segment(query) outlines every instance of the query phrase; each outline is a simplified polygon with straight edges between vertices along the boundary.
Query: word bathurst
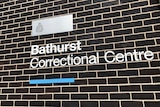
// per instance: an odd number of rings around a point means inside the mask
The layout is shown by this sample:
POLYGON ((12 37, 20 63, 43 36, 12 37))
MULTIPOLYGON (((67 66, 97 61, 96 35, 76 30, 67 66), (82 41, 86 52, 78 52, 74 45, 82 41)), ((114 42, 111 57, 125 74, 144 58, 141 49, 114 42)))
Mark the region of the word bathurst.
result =
MULTIPOLYGON (((79 65, 82 64, 98 64, 99 62, 99 52, 96 52, 96 55, 84 56, 76 56, 72 54, 70 54, 65 57, 60 58, 46 59, 42 59, 40 60, 39 58, 35 57, 31 59, 30 66, 32 68, 39 68, 55 66, 79 65)), ((139 51, 133 50, 132 52, 122 53, 117 53, 117 54, 113 51, 106 51, 104 54, 104 58, 106 62, 106 63, 121 62, 134 61, 149 60, 153 60, 154 56, 153 52, 151 51, 139 51)), ((76 51, 80 51, 82 50, 81 46, 81 42, 79 41, 75 42, 77 43, 72 43, 56 45, 51 43, 46 45, 47 46, 32 45, 31 50, 31 55, 46 54, 57 53, 61 53, 70 51, 71 52, 76 51)))

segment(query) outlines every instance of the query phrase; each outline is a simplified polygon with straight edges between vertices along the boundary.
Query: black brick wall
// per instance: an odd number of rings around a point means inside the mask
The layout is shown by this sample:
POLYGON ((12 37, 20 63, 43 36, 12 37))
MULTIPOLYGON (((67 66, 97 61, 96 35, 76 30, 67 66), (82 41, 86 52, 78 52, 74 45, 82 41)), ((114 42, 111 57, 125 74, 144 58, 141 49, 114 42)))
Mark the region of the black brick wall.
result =
MULTIPOLYGON (((41 106, 46 107, 88 107, 86 106, 95 107, 160 107, 160 58, 160 25, 160 5, 159 0, 0 0, 0 107, 19 106, 24 107, 26 106, 37 107, 41 106), (100 59, 100 63, 95 65, 88 65, 86 64, 77 66, 54 67, 31 69, 29 64, 32 57, 30 54, 31 49, 31 45, 42 45, 50 43, 63 43, 74 42, 79 39, 82 43, 82 51, 71 53, 77 55, 89 55, 95 53, 96 51, 100 53, 101 58, 107 49, 117 52, 126 52, 133 51, 134 49, 143 51, 150 50, 154 52, 154 59, 150 61, 143 60, 139 62, 131 61, 120 63, 115 62, 113 63, 106 63, 102 58, 100 59), (73 14, 74 31, 61 33, 38 36, 31 36, 32 25, 31 27, 32 20, 37 19, 51 17, 59 15, 65 15, 68 14, 73 14), (77 80, 73 83, 63 84, 49 84, 33 85, 29 84, 29 79, 60 78, 62 77, 73 77, 77 80)), ((38 58, 51 58, 54 56, 61 57, 57 54, 50 54, 48 55, 39 55, 38 58)))

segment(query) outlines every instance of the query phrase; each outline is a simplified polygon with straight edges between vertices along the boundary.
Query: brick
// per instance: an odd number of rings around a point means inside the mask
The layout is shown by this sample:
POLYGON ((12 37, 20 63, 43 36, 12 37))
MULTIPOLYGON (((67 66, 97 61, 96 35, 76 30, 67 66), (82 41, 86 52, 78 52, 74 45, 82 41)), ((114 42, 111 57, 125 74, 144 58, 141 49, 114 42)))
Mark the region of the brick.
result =
POLYGON ((90 84, 106 84, 106 79, 89 79, 88 82, 90 84))
POLYGON ((128 67, 131 68, 139 68, 148 67, 148 62, 139 62, 137 63, 128 63, 128 67))
POLYGON ((3 81, 14 81, 15 79, 15 77, 3 77, 3 81))
POLYGON ((28 106, 28 101, 15 101, 15 106, 28 106))
POLYGON ((143 85, 142 88, 143 91, 158 91, 160 87, 160 85, 143 85))
POLYGON ((76 18, 78 19, 74 19, 73 22, 74 23, 84 22, 84 18, 76 18))
POLYGON ((60 92, 60 88, 58 87, 54 87, 52 88, 46 88, 46 93, 53 92, 60 92))
POLYGON ((71 97, 71 99, 88 99, 88 94, 72 94, 71 97))
POLYGON ((10 82, 9 87, 21 87, 22 85, 22 83, 20 82, 14 82, 16 83, 11 83, 10 82))
POLYGON ((95 5, 91 5, 85 6, 85 10, 93 9, 101 7, 100 6, 100 4, 93 4, 95 5))
POLYGON ((131 2, 135 1, 139 1, 137 0, 121 0, 121 3, 131 2))
POLYGON ((131 35, 125 36, 125 39, 128 40, 135 40, 136 38, 136 40, 140 39, 144 39, 144 34, 134 34, 136 35, 131 35))
POLYGON ((52 94, 40 94, 42 95, 38 95, 37 98, 40 99, 52 99, 52 94))
POLYGON ((40 8, 50 7, 54 6, 53 5, 52 1, 51 3, 48 3, 40 5, 40 8))
POLYGON ((136 85, 129 85, 125 86, 120 86, 120 90, 123 91, 129 91, 127 92, 134 91, 140 91, 140 86, 136 85))
POLYGON ((24 38, 15 38, 17 39, 13 39, 13 43, 14 42, 24 41, 24 38))
POLYGON ((127 15, 136 14, 140 13, 140 9, 134 9, 130 10, 122 11, 122 15, 124 16, 127 15))
POLYGON ((159 17, 158 19, 152 19, 144 21, 144 23, 145 25, 156 24, 160 23, 159 17))
POLYGON ((80 92, 96 92, 97 91, 97 87, 95 86, 86 86, 84 87, 80 87, 80 92))
POLYGON ((147 38, 151 38, 158 37, 158 36, 160 33, 160 32, 150 32, 152 33, 147 33, 146 36, 147 38))
POLYGON ((40 106, 44 105, 44 101, 30 101, 30 105, 33 106, 40 106))
POLYGON ((77 66, 69 68, 72 70, 70 71, 85 71, 86 70, 86 66, 77 66))
POLYGON ((9 94, 8 99, 21 99, 21 95, 10 95, 9 94))
POLYGON ((14 13, 14 11, 8 11, 3 13, 5 14, 3 15, 10 15, 14 13))
POLYGON ((108 99, 108 94, 90 94, 90 99, 108 99))
MULTIPOLYGON (((50 74, 46 75, 47 80, 48 79, 53 78, 60 78, 60 74, 50 74)), ((36 71, 35 70, 35 72, 36 72, 36 71)))
MULTIPOLYGON (((120 30, 114 31, 114 35, 118 35, 131 34, 132 32, 132 30, 131 29, 127 29, 125 30, 120 30)), ((139 28, 139 30, 140 30, 140 29, 139 28)))
POLYGON ((118 75, 121 76, 138 76, 138 70, 122 70, 118 72, 118 75))
POLYGON ((152 67, 155 67, 160 66, 159 61, 152 61, 151 64, 152 67))
POLYGON ((121 69, 126 68, 126 64, 122 63, 120 64, 107 64, 107 69, 121 69))
POLYGON ((69 99, 69 95, 67 94, 54 94, 54 99, 69 99))
POLYGON ((113 49, 113 44, 109 44, 105 45, 100 45, 96 46, 96 50, 100 50, 109 49, 113 49))
POLYGON ((148 3, 147 1, 139 1, 141 2, 132 3, 131 5, 132 9, 134 7, 144 6, 149 4, 148 3))
POLYGON ((67 0, 62 0, 54 2, 54 5, 58 5, 67 3, 67 0))
POLYGON ((62 5, 62 9, 73 7, 75 7, 75 3, 72 3, 68 4, 62 5))
POLYGON ((130 47, 134 47, 134 43, 132 42, 127 42, 125 43, 119 43, 115 44, 116 49, 117 48, 130 47))
POLYGON ((93 26, 93 22, 87 22, 89 23, 78 24, 78 28, 91 27, 93 26))
POLYGON ((153 77, 153 82, 156 83, 160 82, 160 81, 159 77, 153 77))
POLYGON ((45 105, 46 104, 45 106, 50 106, 60 107, 60 101, 45 101, 45 105))
POLYGON ((94 107, 98 107, 98 102, 96 101, 81 101, 81 107, 85 107, 89 106, 94 107))
POLYGON ((154 6, 142 8, 142 12, 146 12, 151 11, 159 10, 159 5, 155 5, 157 6, 154 6))
POLYGON ((13 66, 4 66, 4 70, 7 70, 16 69, 16 65, 11 65, 13 66))
POLYGON ((116 1, 109 1, 102 3, 102 5, 103 7, 115 5, 119 4, 119 1, 115 0, 116 1))
POLYGON ((14 89, 2 89, 2 93, 14 93, 14 89))
POLYGON ((141 69, 140 72, 141 75, 156 75, 160 73, 159 70, 160 69, 141 69), (152 72, 151 73, 151 71, 152 71, 152 72))
POLYGON ((28 88, 18 88, 17 90, 16 88, 16 93, 28 93, 28 88))
POLYGON ((7 95, 0 95, 0 100, 4 100, 7 99, 7 95))
POLYGON ((62 67, 60 68, 54 68, 54 72, 65 72, 69 71, 69 68, 67 67, 62 67))
POLYGON ((154 28, 154 30, 160 30, 160 25, 155 25, 154 28))
POLYGON ((117 92, 118 90, 118 86, 99 86, 99 91, 102 92, 117 92))
POLYGON ((146 13, 147 14, 142 14, 133 16, 133 20, 137 20, 142 19, 150 18, 150 14, 146 13))
POLYGON ((46 9, 42 9, 34 11, 34 14, 45 13, 46 11, 46 9))
POLYGON ((26 0, 22 0, 20 1, 16 1, 16 4, 22 3, 27 1, 26 0))
POLYGON ((71 106, 75 107, 79 107, 79 102, 77 101, 63 101, 62 104, 64 107, 69 107, 67 106, 71 107, 71 106))
POLYGON ((105 20, 96 21, 95 24, 96 26, 101 25, 111 24, 111 20, 109 19, 105 20))
POLYGON ((87 41, 87 45, 99 44, 104 43, 103 39, 95 39, 93 40, 89 40, 87 41))
POLYGON ((132 22, 124 23, 123 26, 125 28, 131 27, 142 26, 142 21, 138 21, 136 22, 132 22))
POLYGON ((159 11, 157 12, 152 12, 152 17, 159 17, 160 16, 160 12, 159 11))
POLYGON ((97 33, 93 34, 95 35, 95 38, 99 38, 108 36, 112 36, 112 33, 110 32, 105 32, 101 33, 97 33))
POLYGON ((1 105, 4 106, 12 106, 13 105, 13 101, 1 101, 1 105))
POLYGON ((88 66, 88 70, 104 70, 105 69, 105 65, 93 65, 95 66, 92 65, 90 66, 88 66))
POLYGON ((138 101, 122 101, 122 107, 129 107, 127 106, 134 107, 143 107, 143 106, 142 102, 138 101))
POLYGON ((75 82, 70 84, 74 85, 83 85, 87 84, 87 80, 85 79, 81 80, 83 79, 79 80, 75 80, 75 82))
POLYGON ((2 34, 12 33, 12 30, 4 30, 6 31, 2 31, 2 34))
POLYGON ((109 18, 116 17, 120 16, 120 12, 116 12, 112 13, 108 13, 103 15, 103 18, 109 18))
POLYGON ((153 51, 151 52, 156 52, 160 50, 160 47, 159 46, 155 46, 153 47, 149 47, 149 50, 153 51))
POLYGON ((40 1, 36 1, 33 3, 37 4, 44 3, 46 2, 46 0, 42 0, 40 1))
POLYGON ((44 88, 30 88, 30 92, 33 93, 44 93, 44 88))
MULTIPOLYGON (((0 83, 0 87, 8 87, 8 83, 0 83)), ((4 71, 3 74, 4 76, 4 71)))
POLYGON ((105 72, 107 71, 101 71, 103 72, 98 72, 98 76, 101 77, 105 77, 116 76, 116 72, 115 71, 111 71, 107 72, 109 71, 105 72))
POLYGON ((130 99, 130 97, 129 93, 118 93, 116 94, 110 94, 110 98, 113 99, 130 99))
POLYGON ((24 70, 24 74, 36 74, 37 72, 37 70, 24 70))
POLYGON ((62 90, 62 92, 78 92, 78 88, 76 87, 63 87, 62 90))
POLYGON ((110 8, 101 8, 103 9, 98 9, 94 10, 94 14, 97 14, 106 12, 110 12, 110 8))
POLYGON ((21 16, 24 17, 22 16, 27 16, 32 15, 32 12, 24 12, 26 13, 22 13, 21 16))
POLYGON ((76 40, 75 36, 71 36, 73 37, 67 37, 61 38, 62 43, 63 42, 68 41, 72 41, 76 40))
MULTIPOLYGON (((16 18, 14 22, 16 23, 17 22, 21 22, 25 21, 25 18, 18 18, 17 20, 16 18)), ((20 27, 19 29, 21 29, 20 27)))
POLYGON ((88 1, 81 1, 77 3, 77 7, 78 6, 84 5, 91 4, 91 0, 86 0, 88 1))
POLYGON ((109 84, 117 84, 128 83, 127 78, 109 78, 108 81, 109 84))
POLYGON ((112 6, 112 11, 121 10, 129 9, 129 4, 123 4, 125 5, 121 5, 113 7, 112 6))
POLYGON ((103 107, 109 106, 110 107, 119 107, 119 102, 117 101, 100 101, 100 106, 103 107))
POLYGON ((159 101, 145 101, 144 103, 146 107, 150 107, 154 106, 155 107, 159 107, 160 103, 159 101))
POLYGON ((8 25, 8 28, 15 28, 19 26, 18 24, 11 24, 13 25, 8 25))
POLYGON ((30 79, 44 79, 44 75, 37 75, 35 76, 31 76, 30 79))
POLYGON ((82 30, 76 30, 71 32, 70 35, 83 34, 85 32, 83 28, 82 30))
POLYGON ((155 44, 154 40, 145 40, 143 41, 138 41, 136 42, 136 46, 144 46, 151 45, 155 45, 155 44))
POLYGON ((98 27, 94 28, 90 28, 86 29, 86 33, 96 32, 101 31, 102 31, 102 27, 98 27))
POLYGON ((39 15, 35 15, 33 16, 27 17, 27 21, 28 20, 38 19, 39 17, 39 15))
POLYGON ((87 11, 85 12, 77 13, 77 16, 80 17, 88 15, 92 15, 92 11, 87 11))
POLYGON ((7 6, 14 5, 14 2, 7 2, 9 3, 5 3, 4 6, 7 6))
POLYGON ((154 95, 151 93, 133 93, 132 95, 132 99, 154 99, 154 95))
POLYGON ((13 9, 17 9, 21 7, 21 5, 14 5, 10 7, 11 11, 13 9))
POLYGON ((129 16, 125 17, 122 17, 113 19, 113 23, 117 23, 121 22, 130 21, 131 19, 131 17, 129 16))
POLYGON ((54 12, 54 16, 55 15, 67 14, 69 12, 67 10, 64 10, 60 11, 54 12))
POLYGON ((16 80, 28 80, 29 78, 29 76, 18 76, 17 75, 16 80))

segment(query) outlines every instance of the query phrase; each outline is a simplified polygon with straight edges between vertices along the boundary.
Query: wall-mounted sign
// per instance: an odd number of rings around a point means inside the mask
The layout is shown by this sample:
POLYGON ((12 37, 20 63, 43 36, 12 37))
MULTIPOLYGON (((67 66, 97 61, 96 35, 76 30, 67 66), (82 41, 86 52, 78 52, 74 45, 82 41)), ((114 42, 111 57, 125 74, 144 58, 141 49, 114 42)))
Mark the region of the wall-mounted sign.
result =
MULTIPOLYGON (((70 54, 65 57, 60 58, 46 59, 41 59, 41 60, 37 57, 32 58, 30 63, 30 67, 33 68, 40 68, 56 66, 69 66, 85 64, 99 64, 99 52, 96 52, 96 55, 84 56, 76 56, 72 54, 70 54)), ((149 61, 154 59, 154 55, 152 51, 138 51, 134 49, 133 51, 124 53, 116 53, 113 51, 108 51, 104 52, 104 58, 107 64, 108 63, 120 62, 137 61, 147 60, 149 61)), ((36 56, 34 55, 43 54, 62 53, 64 53, 69 51, 74 52, 74 51, 78 51, 82 50, 81 43, 82 45, 81 41, 77 41, 77 42, 56 45, 51 43, 46 45, 47 46, 32 45, 31 48, 31 55, 36 56)))
POLYGON ((59 33, 64 32, 73 31, 73 15, 71 14, 67 15, 55 17, 42 19, 40 19, 32 21, 32 36, 35 36, 48 34, 59 33))

